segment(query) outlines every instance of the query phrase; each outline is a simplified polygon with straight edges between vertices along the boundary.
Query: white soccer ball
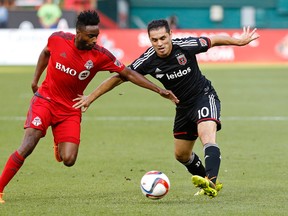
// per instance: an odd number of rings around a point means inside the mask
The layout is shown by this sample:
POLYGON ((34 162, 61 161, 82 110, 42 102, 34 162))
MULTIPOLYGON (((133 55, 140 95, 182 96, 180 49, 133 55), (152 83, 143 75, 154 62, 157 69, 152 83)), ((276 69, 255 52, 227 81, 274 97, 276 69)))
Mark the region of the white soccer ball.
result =
POLYGON ((148 198, 153 199, 160 199, 164 197, 168 192, 170 188, 170 182, 167 176, 163 173, 159 171, 149 171, 142 177, 141 181, 141 185, 140 185, 142 193, 148 198))

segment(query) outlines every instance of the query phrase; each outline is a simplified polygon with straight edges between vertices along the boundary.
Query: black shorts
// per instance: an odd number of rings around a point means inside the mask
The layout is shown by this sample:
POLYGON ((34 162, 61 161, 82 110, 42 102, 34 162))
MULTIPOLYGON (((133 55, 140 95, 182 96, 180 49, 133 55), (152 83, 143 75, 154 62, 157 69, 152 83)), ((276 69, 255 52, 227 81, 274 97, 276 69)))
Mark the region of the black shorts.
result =
POLYGON ((206 121, 215 121, 217 124, 217 131, 221 129, 220 115, 221 107, 220 101, 214 89, 196 98, 194 103, 188 106, 180 106, 176 108, 176 113, 174 123, 174 127, 173 132, 176 139, 192 140, 196 140, 198 136, 197 126, 199 122, 206 121))

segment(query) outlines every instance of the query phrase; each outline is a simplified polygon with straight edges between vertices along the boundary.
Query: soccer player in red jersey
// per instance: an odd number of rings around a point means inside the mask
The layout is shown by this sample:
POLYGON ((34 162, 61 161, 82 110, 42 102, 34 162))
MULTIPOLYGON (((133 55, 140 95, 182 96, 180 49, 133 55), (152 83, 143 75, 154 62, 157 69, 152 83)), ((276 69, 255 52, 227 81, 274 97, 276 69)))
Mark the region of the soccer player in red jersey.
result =
MULTIPOLYGON (((241 35, 237 38, 220 35, 216 35, 209 37, 194 37, 178 38, 172 39, 172 33, 169 25, 166 20, 154 20, 148 24, 147 31, 152 46, 149 48, 128 67, 143 75, 150 75, 162 83, 168 89, 172 90, 180 102, 176 104, 176 111, 173 130, 174 140, 174 153, 176 160, 183 164, 192 175, 192 183, 201 190, 194 195, 204 194, 213 197, 217 196, 218 192, 222 187, 222 184, 217 181, 221 158, 220 149, 216 141, 216 132, 221 129, 220 114, 220 101, 216 92, 211 82, 202 73, 198 65, 196 54, 207 51, 210 47, 226 45, 244 46, 259 38, 255 28, 251 32, 249 27, 244 27, 241 35), (198 137, 203 145, 205 168, 198 156, 193 150, 194 145, 198 137)), ((116 74, 101 84, 89 95, 76 98, 77 102, 74 107, 83 107, 85 111, 93 101, 102 94, 119 84, 116 74)))
POLYGON ((169 99, 176 104, 178 100, 173 93, 157 86, 138 73, 126 67, 119 61, 106 49, 96 44, 97 38, 99 34, 99 15, 94 11, 85 11, 79 14, 76 24, 76 35, 71 33, 57 32, 53 33, 49 38, 47 44, 41 53, 36 66, 34 77, 32 83, 32 89, 34 93, 27 115, 26 121, 24 126, 25 130, 24 137, 21 145, 8 159, 0 178, 0 203, 6 203, 3 199, 3 192, 5 187, 15 175, 23 164, 25 159, 31 154, 41 138, 44 137, 49 126, 51 126, 54 139, 54 144, 55 156, 58 161, 69 167, 74 165, 77 157, 80 139, 81 110, 73 107, 73 99, 82 94, 89 83, 98 72, 103 71, 117 72, 123 79, 128 80, 139 86, 146 88, 158 93, 165 98, 169 99), (47 71, 46 78, 38 88, 38 81, 47 66, 47 71))

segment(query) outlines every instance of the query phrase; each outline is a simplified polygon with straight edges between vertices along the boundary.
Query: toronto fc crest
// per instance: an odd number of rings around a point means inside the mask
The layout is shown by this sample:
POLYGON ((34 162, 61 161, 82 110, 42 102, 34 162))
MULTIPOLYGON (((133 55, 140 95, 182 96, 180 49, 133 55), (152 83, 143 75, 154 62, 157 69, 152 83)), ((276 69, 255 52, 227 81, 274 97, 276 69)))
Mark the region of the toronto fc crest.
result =
POLYGON ((181 54, 175 57, 177 58, 179 64, 181 65, 185 65, 187 62, 187 60, 184 54, 181 54))
POLYGON ((89 70, 94 67, 93 62, 92 60, 88 60, 85 64, 86 65, 84 65, 87 70, 89 70))

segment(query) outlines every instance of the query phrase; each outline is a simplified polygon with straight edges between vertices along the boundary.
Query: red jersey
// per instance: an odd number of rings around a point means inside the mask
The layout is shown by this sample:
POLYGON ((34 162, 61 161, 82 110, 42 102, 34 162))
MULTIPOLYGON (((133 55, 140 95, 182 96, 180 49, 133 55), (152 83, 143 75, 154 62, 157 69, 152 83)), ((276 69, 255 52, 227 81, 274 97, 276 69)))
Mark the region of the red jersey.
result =
POLYGON ((83 92, 96 73, 100 71, 121 72, 126 66, 117 60, 116 57, 103 47, 96 44, 92 50, 81 50, 77 49, 74 43, 75 35, 70 33, 56 32, 49 37, 47 46, 50 52, 50 57, 47 69, 46 77, 42 84, 39 88, 38 91, 40 95, 62 105, 66 108, 73 109, 72 106, 75 102, 71 101, 79 95, 83 95, 83 92))

